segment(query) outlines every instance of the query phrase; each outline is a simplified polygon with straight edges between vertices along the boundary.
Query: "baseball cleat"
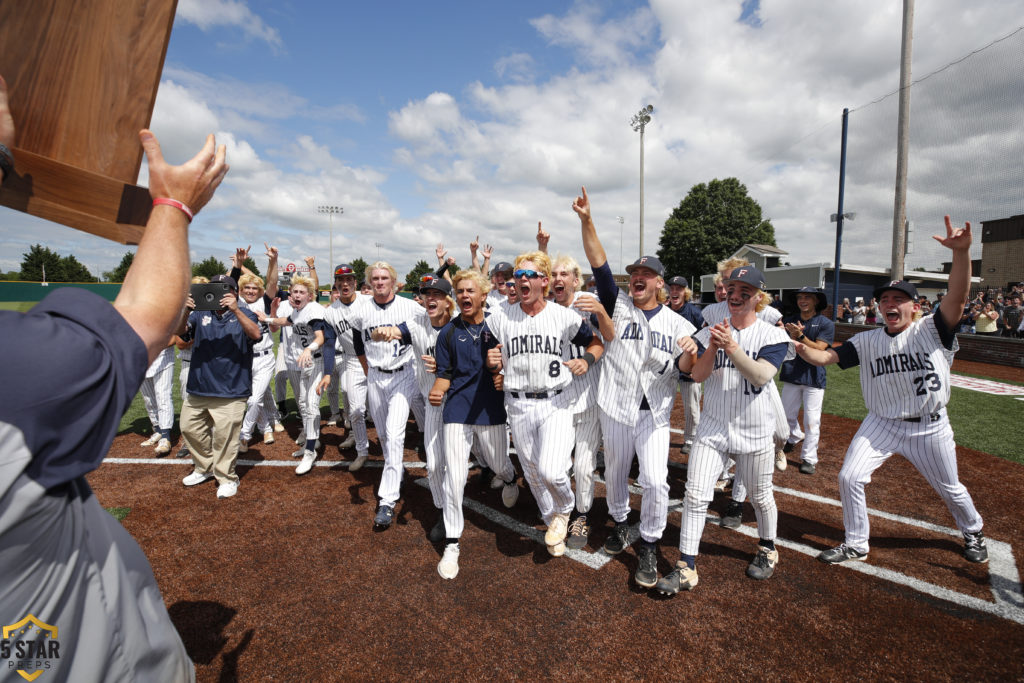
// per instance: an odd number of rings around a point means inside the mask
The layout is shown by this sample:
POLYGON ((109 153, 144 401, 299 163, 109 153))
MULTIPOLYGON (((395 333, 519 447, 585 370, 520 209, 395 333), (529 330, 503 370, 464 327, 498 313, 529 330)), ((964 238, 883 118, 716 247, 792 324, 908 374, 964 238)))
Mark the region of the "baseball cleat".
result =
POLYGON ((791 443, 787 441, 783 447, 782 451, 786 454, 791 453, 794 449, 797 443, 791 443))
POLYGON ((565 542, 559 542, 558 544, 546 546, 550 555, 554 557, 560 557, 564 555, 566 548, 565 542))
POLYGON ((341 415, 336 413, 331 415, 328 419, 326 423, 327 426, 337 426, 338 422, 340 419, 341 415))
POLYGON ((156 432, 147 439, 141 443, 140 442, 140 447, 151 447, 157 445, 161 437, 160 438, 160 433, 156 432))
POLYGON ((205 473, 201 473, 197 471, 193 471, 192 473, 183 478, 182 482, 184 485, 189 487, 198 485, 214 478, 213 474, 209 472, 205 473))
POLYGON ((453 579, 457 576, 459 569, 458 561, 460 552, 460 548, 458 543, 452 543, 445 546, 444 554, 437 567, 438 572, 441 577, 445 579, 453 579))
POLYGON ((302 447, 293 452, 292 451, 291 457, 296 458, 300 458, 304 456, 306 451, 304 447, 302 447))
POLYGON ((849 561, 862 561, 866 560, 868 553, 859 551, 848 546, 844 543, 833 548, 823 551, 817 556, 819 560, 828 564, 837 564, 849 561))
POLYGON ((716 492, 724 492, 730 486, 732 482, 732 478, 725 478, 717 481, 714 487, 716 492))
POLYGON ((275 441, 274 433, 272 429, 264 432, 263 441, 264 444, 269 445, 273 444, 275 441))
POLYGON ((296 468, 295 473, 297 475, 303 475, 309 472, 312 468, 317 458, 317 453, 314 451, 305 451, 299 464, 296 468))
POLYGON ((725 513, 721 519, 720 526, 730 529, 736 529, 740 527, 742 523, 743 507, 742 503, 735 500, 730 500, 725 513))
POLYGON ((552 517, 545 535, 545 542, 549 547, 557 545, 564 542, 567 533, 568 521, 568 513, 554 513, 552 517))
POLYGON ((503 505, 507 508, 512 508, 517 502, 519 495, 519 488, 515 480, 503 484, 502 491, 502 499, 503 505))
POLYGON ((273 424, 273 431, 279 433, 286 431, 283 425, 280 421, 275 420, 273 424))
POLYGON ((171 444, 169 440, 165 438, 161 438, 158 443, 155 449, 155 453, 158 455, 165 455, 170 453, 171 449, 171 444))
POLYGON ((348 449, 354 447, 356 442, 354 434, 350 433, 346 439, 339 444, 339 450, 348 449))
POLYGON ((617 522, 603 547, 604 552, 609 555, 615 555, 621 552, 626 548, 630 546, 639 538, 639 531, 625 522, 617 522))
POLYGON ((645 588, 651 588, 655 586, 658 580, 657 571, 657 553, 655 544, 643 540, 638 547, 637 553, 638 557, 638 566, 634 575, 634 579, 637 584, 645 588))
POLYGON ((436 543, 445 539, 446 535, 446 530, 444 522, 443 513, 437 522, 429 532, 428 537, 431 542, 436 543))
POLYGON ((786 456, 786 452, 784 448, 781 448, 776 451, 775 458, 775 466, 778 471, 784 471, 787 467, 788 464, 786 456))
POLYGON ((779 555, 777 550, 771 550, 759 544, 758 551, 753 560, 748 566, 746 572, 748 577, 759 580, 764 580, 770 578, 773 574, 778 563, 779 555))
POLYGON ((963 553, 965 558, 969 561, 975 563, 983 563, 987 562, 989 558, 985 538, 982 532, 980 531, 973 533, 964 533, 965 547, 963 553))
POLYGON ((659 593, 668 596, 674 596, 681 590, 692 590, 699 583, 697 569, 688 567, 684 562, 678 562, 675 569, 656 583, 655 588, 659 593))
POLYGON ((368 458, 368 454, 364 453, 357 456, 356 459, 351 462, 348 469, 351 473, 352 472, 356 471, 363 467, 368 458))
POLYGON ((816 464, 805 461, 802 461, 799 467, 799 471, 803 474, 812 475, 816 472, 816 464))
POLYGON ((507 483, 499 477, 495 476, 490 480, 489 487, 494 490, 504 487, 507 483))
POLYGON ((191 454, 187 447, 188 446, 182 446, 176 454, 176 458, 186 458, 191 456, 191 454))
POLYGON ((391 525, 393 520, 394 512, 393 506, 384 505, 380 505, 375 515, 374 522, 374 530, 381 531, 388 529, 391 525))
POLYGON ((244 437, 240 437, 239 441, 238 450, 239 453, 247 453, 249 446, 249 439, 244 437))
POLYGON ((297 445, 304 445, 306 439, 304 431, 300 430, 297 436, 295 441, 297 445))
POLYGON ((218 486, 217 493, 217 498, 221 499, 233 497, 237 493, 238 487, 238 482, 232 481, 226 481, 218 486))
POLYGON ((586 515, 581 514, 576 517, 569 526, 568 531, 568 537, 566 541, 567 547, 571 549, 581 549, 586 546, 590 530, 586 515))

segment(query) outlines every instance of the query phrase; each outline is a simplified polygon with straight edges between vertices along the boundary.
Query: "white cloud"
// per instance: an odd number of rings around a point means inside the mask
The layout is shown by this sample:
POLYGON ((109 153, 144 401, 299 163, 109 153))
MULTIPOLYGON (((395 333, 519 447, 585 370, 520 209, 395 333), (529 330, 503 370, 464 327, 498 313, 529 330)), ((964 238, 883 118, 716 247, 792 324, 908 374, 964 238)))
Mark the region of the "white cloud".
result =
POLYGON ((206 33, 215 28, 226 26, 240 28, 246 37, 263 41, 279 52, 284 47, 278 30, 267 25, 264 21, 250 10, 246 3, 239 0, 178 0, 176 18, 194 24, 206 33))

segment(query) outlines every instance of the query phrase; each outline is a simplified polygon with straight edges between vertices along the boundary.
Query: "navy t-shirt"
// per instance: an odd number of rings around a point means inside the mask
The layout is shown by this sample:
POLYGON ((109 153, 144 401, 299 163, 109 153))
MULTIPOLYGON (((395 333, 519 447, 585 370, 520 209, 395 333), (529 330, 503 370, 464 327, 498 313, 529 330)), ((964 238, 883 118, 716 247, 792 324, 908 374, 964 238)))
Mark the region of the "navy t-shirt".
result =
POLYGON ((494 388, 492 373, 486 367, 487 346, 484 342, 484 336, 493 337, 487 330, 485 322, 476 325, 466 323, 460 316, 454 319, 441 329, 435 344, 436 373, 437 377, 450 380, 451 384, 446 396, 442 414, 443 422, 448 423, 479 425, 492 425, 505 424, 507 417, 504 402, 504 393, 494 388))
MULTIPOLYGON (((826 368, 812 365, 797 355, 793 360, 784 362, 780 372, 780 381, 788 383, 822 389, 826 387, 826 368)), ((803 321, 799 314, 783 317, 782 323, 795 323, 799 322, 803 324, 803 333, 809 341, 825 341, 831 346, 834 340, 835 331, 833 321, 819 314, 815 315, 807 321, 803 321)))
MULTIPOLYGON (((186 338, 195 338, 187 384, 187 392, 198 396, 224 398, 247 398, 251 395, 253 354, 252 349, 256 342, 247 336, 235 313, 226 310, 223 314, 215 311, 193 311, 188 318, 186 338)), ((258 324, 257 315, 247 308, 240 308, 239 312, 258 324)))

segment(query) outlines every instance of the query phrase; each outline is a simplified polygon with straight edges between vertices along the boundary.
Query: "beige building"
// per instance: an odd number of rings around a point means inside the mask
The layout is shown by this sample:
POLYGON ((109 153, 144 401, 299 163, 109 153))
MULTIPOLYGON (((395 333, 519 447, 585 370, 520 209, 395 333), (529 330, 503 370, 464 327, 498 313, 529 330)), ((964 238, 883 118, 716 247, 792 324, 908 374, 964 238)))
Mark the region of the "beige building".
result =
POLYGON ((982 222, 981 239, 982 244, 981 275, 984 286, 1005 287, 1009 284, 1024 281, 1024 214, 1012 217, 982 222))

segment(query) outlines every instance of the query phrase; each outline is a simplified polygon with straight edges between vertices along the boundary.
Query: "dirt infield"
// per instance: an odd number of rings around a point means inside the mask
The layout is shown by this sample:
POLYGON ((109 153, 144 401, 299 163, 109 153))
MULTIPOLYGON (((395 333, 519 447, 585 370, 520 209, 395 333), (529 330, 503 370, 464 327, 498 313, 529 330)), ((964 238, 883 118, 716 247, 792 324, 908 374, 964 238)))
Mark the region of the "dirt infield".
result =
MULTIPOLYGON (((363 470, 349 474, 337 449, 344 431, 324 428, 325 459, 308 476, 295 477, 291 440, 250 446, 238 496, 218 502, 213 483, 186 490, 179 482, 191 466, 173 458, 146 464, 105 464, 89 478, 102 505, 132 508, 124 523, 148 555, 173 619, 195 661, 199 680, 504 679, 577 678, 704 680, 755 677, 785 680, 1019 680, 1024 670, 1024 602, 1015 568, 1024 565, 1023 467, 981 453, 959 448, 960 474, 985 519, 993 562, 974 566, 961 557, 962 539, 944 531, 954 523, 938 496, 906 461, 896 456, 880 469, 867 491, 869 507, 889 514, 873 518, 870 561, 855 565, 873 573, 819 563, 812 554, 843 540, 836 474, 857 422, 825 415, 818 473, 807 477, 792 466, 776 476, 781 561, 774 577, 765 583, 749 580, 744 572, 756 546, 756 528, 749 502, 740 532, 707 524, 698 561, 700 586, 670 600, 637 588, 630 579, 637 563, 632 550, 610 559, 599 550, 610 528, 599 483, 590 545, 576 557, 551 558, 539 540, 544 531, 525 483, 516 507, 506 511, 496 490, 482 489, 471 470, 459 577, 445 582, 435 572, 441 549, 426 538, 436 518, 412 436, 406 443, 407 475, 393 528, 380 534, 371 529, 381 461, 371 429, 371 461, 363 470)), ((678 555, 679 511, 673 509, 660 550, 659 573, 667 572, 678 555)), ((671 498, 682 499, 685 483, 680 434, 672 435, 671 498)), ((110 455, 117 459, 141 457, 140 436, 118 436, 110 455)), ((717 495, 710 516, 724 511, 725 499, 717 495)), ((678 405, 672 424, 683 423, 678 405)))

